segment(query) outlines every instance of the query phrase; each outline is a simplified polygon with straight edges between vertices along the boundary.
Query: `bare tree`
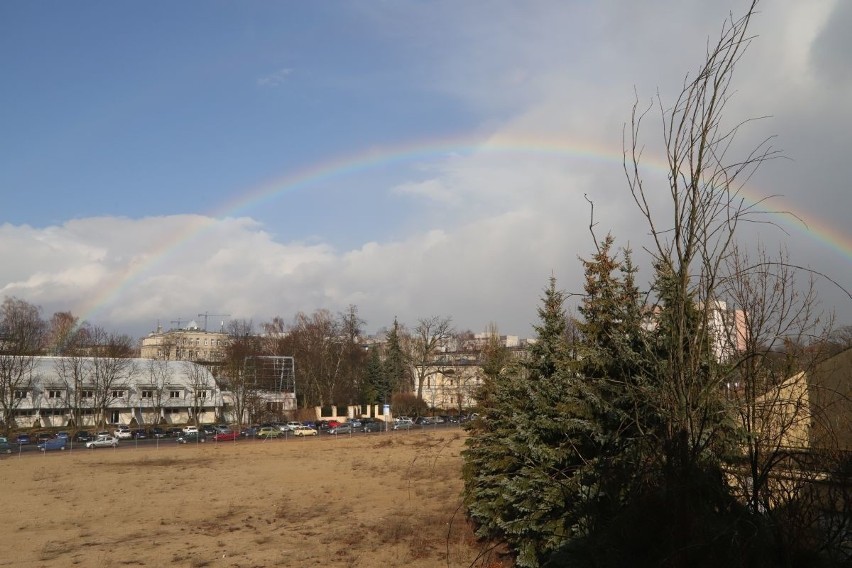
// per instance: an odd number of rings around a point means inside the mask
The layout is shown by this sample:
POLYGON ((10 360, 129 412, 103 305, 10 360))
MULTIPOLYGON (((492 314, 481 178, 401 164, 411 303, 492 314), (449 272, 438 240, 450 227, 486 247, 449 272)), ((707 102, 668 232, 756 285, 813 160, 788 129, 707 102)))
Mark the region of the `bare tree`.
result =
POLYGON ((256 357, 262 353, 260 338, 253 333, 253 323, 249 320, 231 320, 228 325, 229 340, 225 352, 224 365, 222 369, 223 377, 232 398, 233 412, 238 425, 242 425, 248 414, 248 410, 258 391, 264 385, 258 385, 255 364, 256 357))
POLYGON ((770 258, 761 247, 755 260, 736 246, 727 260, 727 277, 721 281, 720 292, 733 303, 736 309, 728 312, 731 316, 725 327, 730 332, 724 337, 732 371, 724 386, 732 399, 742 435, 747 469, 738 478, 747 503, 756 512, 769 510, 773 507, 770 482, 779 475, 779 468, 789 466, 792 453, 800 452, 808 446, 809 426, 812 418, 806 377, 820 358, 797 351, 796 347, 813 342, 824 346, 830 330, 830 320, 818 311, 813 276, 802 288, 797 281, 795 268, 790 265, 785 252, 781 251, 776 259, 770 258))
POLYGON ((47 352, 54 355, 63 355, 74 348, 75 341, 79 338, 78 329, 79 319, 70 312, 55 312, 48 323, 46 340, 47 346, 47 352))
POLYGON ((192 415, 190 419, 197 427, 199 424, 199 417, 203 414, 210 403, 208 396, 214 386, 212 382, 210 373, 206 368, 191 361, 185 361, 183 364, 183 373, 190 390, 190 407, 192 415))
POLYGON ((147 384, 143 386, 143 393, 140 394, 142 400, 148 411, 149 416, 153 418, 152 424, 156 425, 161 423, 163 417, 163 413, 167 402, 170 398, 171 387, 174 383, 173 369, 167 360, 159 359, 147 360, 146 368, 147 380, 147 384))
POLYGON ((107 332, 99 327, 90 327, 87 336, 89 343, 84 350, 92 356, 85 361, 84 382, 87 387, 91 387, 92 408, 95 415, 95 423, 100 427, 112 421, 108 415, 112 406, 125 407, 129 405, 129 396, 130 378, 135 371, 135 364, 131 357, 133 353, 132 340, 129 336, 107 332))
POLYGON ((310 315, 298 313, 290 330, 290 337, 293 350, 293 355, 298 363, 300 392, 305 406, 323 406, 335 403, 335 399, 343 374, 342 363, 345 343, 341 339, 343 332, 340 323, 326 310, 318 310, 310 315))
POLYGON ((6 434, 15 424, 15 411, 27 396, 32 396, 31 376, 35 361, 35 356, 40 353, 44 343, 46 326, 40 315, 38 307, 16 298, 6 298, 0 307, 0 412, 6 434))
POLYGON ((425 318, 419 319, 418 324, 413 331, 410 349, 410 359, 416 381, 417 397, 422 400, 424 383, 428 377, 439 371, 432 363, 435 357, 446 346, 454 331, 451 317, 435 316, 425 318))
POLYGON ((659 391, 652 404, 659 406, 652 414, 666 418, 657 430, 660 447, 670 448, 680 465, 687 469, 713 444, 719 442, 719 398, 726 376, 717 366, 708 364, 713 358, 712 323, 721 278, 720 272, 733 249, 737 227, 743 221, 754 218, 754 208, 746 204, 741 187, 762 163, 776 155, 766 139, 743 158, 730 158, 728 154, 740 130, 749 120, 726 127, 721 118, 731 95, 730 87, 734 71, 750 41, 747 29, 758 2, 754 0, 743 17, 727 21, 718 41, 709 45, 705 61, 694 79, 687 80, 673 107, 667 110, 659 103, 668 169, 668 214, 661 214, 653 205, 652 191, 645 185, 641 172, 642 146, 639 134, 645 114, 635 104, 624 150, 625 171, 632 196, 649 228, 652 241, 649 251, 657 272, 657 289, 665 313, 666 345, 656 366, 664 372, 657 384, 659 391))

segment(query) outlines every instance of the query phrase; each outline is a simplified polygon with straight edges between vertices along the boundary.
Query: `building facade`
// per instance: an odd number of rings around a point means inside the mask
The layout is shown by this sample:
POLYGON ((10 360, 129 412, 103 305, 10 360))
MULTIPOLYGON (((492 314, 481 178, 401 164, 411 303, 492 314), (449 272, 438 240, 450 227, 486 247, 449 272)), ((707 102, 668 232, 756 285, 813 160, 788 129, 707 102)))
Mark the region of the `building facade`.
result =
POLYGON ((96 358, 34 357, 28 379, 17 386, 14 393, 15 408, 13 414, 15 423, 8 426, 17 428, 48 427, 82 428, 115 425, 151 426, 160 424, 211 423, 220 418, 224 404, 223 394, 209 370, 192 362, 133 359, 102 360, 96 358))
POLYGON ((216 362, 223 360, 224 348, 228 345, 229 337, 227 333, 206 331, 201 328, 192 320, 185 328, 152 332, 141 341, 141 357, 145 359, 159 359, 179 361, 216 362))

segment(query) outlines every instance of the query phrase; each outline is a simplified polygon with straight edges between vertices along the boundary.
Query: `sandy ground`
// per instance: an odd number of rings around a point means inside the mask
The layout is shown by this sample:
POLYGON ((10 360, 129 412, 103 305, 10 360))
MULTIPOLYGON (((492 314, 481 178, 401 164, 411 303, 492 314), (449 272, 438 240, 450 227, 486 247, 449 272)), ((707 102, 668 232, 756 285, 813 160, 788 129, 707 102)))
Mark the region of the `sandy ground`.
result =
POLYGON ((182 446, 168 439, 156 447, 85 450, 16 455, 0 459, 3 492, 0 513, 0 566, 31 567, 108 567, 131 566, 245 567, 310 566, 349 567, 440 567, 496 566, 486 557, 476 558, 484 546, 476 542, 460 508, 462 431, 450 429, 347 437, 214 443, 182 446))

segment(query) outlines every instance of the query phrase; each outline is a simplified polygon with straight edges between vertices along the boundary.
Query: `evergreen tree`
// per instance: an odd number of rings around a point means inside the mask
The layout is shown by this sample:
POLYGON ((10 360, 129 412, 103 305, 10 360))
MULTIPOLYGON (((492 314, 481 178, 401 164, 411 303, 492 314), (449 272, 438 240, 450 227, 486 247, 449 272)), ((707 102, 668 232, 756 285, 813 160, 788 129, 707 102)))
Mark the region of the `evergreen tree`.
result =
POLYGON ((537 338, 529 350, 529 358, 520 367, 499 375, 487 389, 490 399, 483 402, 483 418, 474 424, 465 455, 465 495, 471 516, 480 524, 480 534, 502 538, 516 551, 518 566, 535 567, 581 527, 585 502, 581 473, 587 460, 594 456, 596 443, 591 432, 590 416, 567 337, 567 320, 564 308, 564 294, 556 289, 556 278, 551 278, 539 311, 540 323, 535 327, 537 338))
POLYGON ((392 392, 389 385, 386 377, 378 348, 374 347, 370 349, 370 353, 365 370, 364 378, 361 383, 362 387, 362 400, 367 404, 381 404, 390 400, 392 392))
POLYGON ((395 317, 391 330, 386 334, 386 350, 384 364, 384 375, 393 393, 402 392, 410 392, 413 386, 407 358, 401 344, 401 334, 400 325, 395 317))

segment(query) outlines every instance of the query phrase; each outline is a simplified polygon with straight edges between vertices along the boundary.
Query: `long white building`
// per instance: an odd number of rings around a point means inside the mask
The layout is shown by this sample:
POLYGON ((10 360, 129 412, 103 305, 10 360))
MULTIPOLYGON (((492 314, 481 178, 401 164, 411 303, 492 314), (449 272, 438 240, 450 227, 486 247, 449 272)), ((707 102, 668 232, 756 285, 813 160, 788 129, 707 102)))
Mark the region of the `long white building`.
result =
POLYGON ((222 417, 226 398, 208 369, 192 362, 137 359, 99 359, 95 358, 35 357, 27 379, 16 384, 12 395, 14 402, 14 427, 22 428, 39 427, 73 427, 82 428, 118 424, 145 426, 161 424, 181 424, 190 422, 211 423, 222 417))

